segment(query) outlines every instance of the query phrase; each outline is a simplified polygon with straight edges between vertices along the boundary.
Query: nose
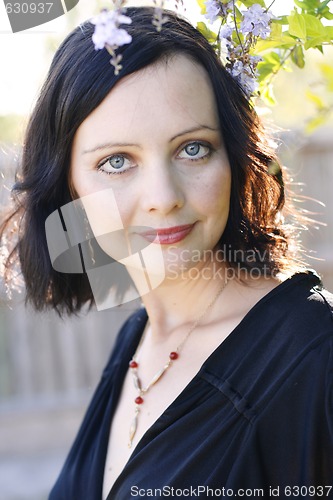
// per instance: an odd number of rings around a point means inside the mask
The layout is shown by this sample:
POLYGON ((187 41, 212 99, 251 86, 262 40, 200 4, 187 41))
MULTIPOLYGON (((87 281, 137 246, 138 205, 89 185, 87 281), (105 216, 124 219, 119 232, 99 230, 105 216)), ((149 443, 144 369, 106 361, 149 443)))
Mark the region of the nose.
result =
POLYGON ((155 211, 163 215, 166 215, 182 207, 185 201, 185 195, 181 180, 177 174, 177 170, 171 163, 158 160, 153 162, 150 166, 146 165, 144 178, 143 179, 141 196, 143 209, 148 212, 153 212, 155 211))

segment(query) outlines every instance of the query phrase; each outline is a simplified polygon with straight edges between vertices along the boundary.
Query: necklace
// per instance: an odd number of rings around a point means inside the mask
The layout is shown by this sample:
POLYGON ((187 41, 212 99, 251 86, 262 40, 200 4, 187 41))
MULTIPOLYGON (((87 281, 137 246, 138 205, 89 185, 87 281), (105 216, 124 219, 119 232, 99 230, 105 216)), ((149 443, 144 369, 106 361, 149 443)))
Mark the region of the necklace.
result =
POLYGON ((212 300, 208 305, 203 312, 192 324, 182 341, 177 347, 175 351, 170 352, 168 361, 166 363, 152 378, 148 384, 144 388, 141 382, 138 372, 139 364, 137 360, 138 354, 144 339, 144 335, 142 336, 135 353, 130 362, 129 367, 132 375, 134 386, 138 394, 134 400, 135 406, 135 415, 131 423, 129 433, 129 440, 128 447, 131 448, 138 426, 138 420, 141 406, 144 402, 143 396, 155 385, 172 365, 173 361, 178 359, 181 351, 191 334, 196 328, 200 322, 212 307, 228 283, 228 279, 226 279, 212 300))

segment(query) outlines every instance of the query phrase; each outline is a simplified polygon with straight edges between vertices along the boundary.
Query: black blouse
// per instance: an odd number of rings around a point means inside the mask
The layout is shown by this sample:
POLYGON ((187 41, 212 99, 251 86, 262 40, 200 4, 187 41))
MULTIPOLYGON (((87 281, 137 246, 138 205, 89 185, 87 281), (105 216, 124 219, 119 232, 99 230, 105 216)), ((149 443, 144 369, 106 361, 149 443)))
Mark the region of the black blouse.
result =
MULTIPOLYGON (((269 498, 333 498, 333 296, 320 288, 320 280, 314 273, 299 273, 285 281, 260 300, 205 362, 195 377, 145 434, 135 448, 127 464, 110 491, 108 500, 128 500, 132 498, 211 498, 239 496, 269 498)), ((119 333, 116 344, 71 450, 58 479, 48 500, 101 500, 104 470, 111 423, 129 362, 136 349, 147 320, 146 310, 142 308, 128 319, 119 333)))

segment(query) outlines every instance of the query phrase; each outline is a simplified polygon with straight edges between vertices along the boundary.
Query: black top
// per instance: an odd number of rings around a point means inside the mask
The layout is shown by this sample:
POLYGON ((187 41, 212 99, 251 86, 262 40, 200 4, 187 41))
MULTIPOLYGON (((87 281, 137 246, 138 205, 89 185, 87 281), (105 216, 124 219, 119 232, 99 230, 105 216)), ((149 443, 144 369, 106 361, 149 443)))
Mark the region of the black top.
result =
MULTIPOLYGON (((320 288, 320 279, 311 272, 298 274, 285 281, 260 300, 216 350, 207 359, 198 373, 176 399, 143 436, 110 492, 108 500, 128 500, 132 498, 194 497, 209 498, 244 494, 245 488, 254 497, 271 498, 333 498, 333 296, 320 288)), ((129 318, 119 333, 115 347, 60 476, 50 495, 49 500, 101 500, 103 477, 110 427, 129 362, 135 351, 147 320, 146 310, 141 309, 129 318)))

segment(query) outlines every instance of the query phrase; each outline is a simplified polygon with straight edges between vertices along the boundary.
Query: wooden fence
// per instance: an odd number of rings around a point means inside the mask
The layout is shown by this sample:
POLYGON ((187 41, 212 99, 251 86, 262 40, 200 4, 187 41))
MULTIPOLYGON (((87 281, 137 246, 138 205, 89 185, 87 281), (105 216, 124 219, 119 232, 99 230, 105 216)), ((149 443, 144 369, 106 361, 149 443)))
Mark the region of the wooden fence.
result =
POLYGON ((59 395, 63 395, 64 399, 68 402, 69 398, 77 398, 81 393, 91 389, 95 386, 102 369, 109 356, 115 336, 122 322, 133 311, 133 307, 123 306, 115 309, 98 312, 94 311, 80 317, 60 319, 55 313, 41 314, 25 308, 22 302, 15 301, 10 307, 3 305, 0 310, 0 403, 7 405, 14 401, 16 406, 20 400, 26 404, 35 399, 47 401, 55 395, 59 401, 59 395))
MULTIPOLYGON (((11 307, 4 305, 0 307, 0 424, 5 421, 7 425, 19 415, 26 419, 25 408, 39 408, 39 414, 52 408, 57 408, 58 413, 76 404, 80 405, 85 404, 97 382, 111 350, 115 335, 124 319, 138 306, 138 302, 102 312, 93 311, 84 316, 68 320, 60 320, 54 313, 40 315, 24 308, 22 303, 16 301, 11 307)), ((327 287, 333 289, 333 157, 332 129, 328 129, 326 135, 321 132, 310 140, 306 141, 298 136, 289 135, 288 142, 281 151, 284 160, 291 168, 295 182, 304 182, 305 186, 302 194, 321 201, 326 204, 326 208, 309 199, 305 205, 310 211, 319 212, 313 217, 328 225, 317 230, 312 226, 304 235, 304 245, 316 251, 315 258, 309 262, 322 273, 327 287)), ((5 439, 8 429, 0 432, 0 454, 14 446, 16 432, 11 440, 5 439)), ((2 191, 2 199, 6 198, 6 190, 2 191)), ((5 170, 4 161, 0 170, 5 170)))
POLYGON ((310 266, 317 270, 322 275, 324 285, 333 292, 333 128, 329 127, 325 129, 319 129, 316 134, 308 138, 295 134, 286 134, 286 142, 282 148, 281 155, 285 163, 289 167, 295 186, 296 193, 300 193, 301 197, 295 196, 301 200, 295 204, 309 211, 309 217, 317 222, 309 225, 307 230, 302 232, 302 243, 306 250, 307 260, 310 266))

